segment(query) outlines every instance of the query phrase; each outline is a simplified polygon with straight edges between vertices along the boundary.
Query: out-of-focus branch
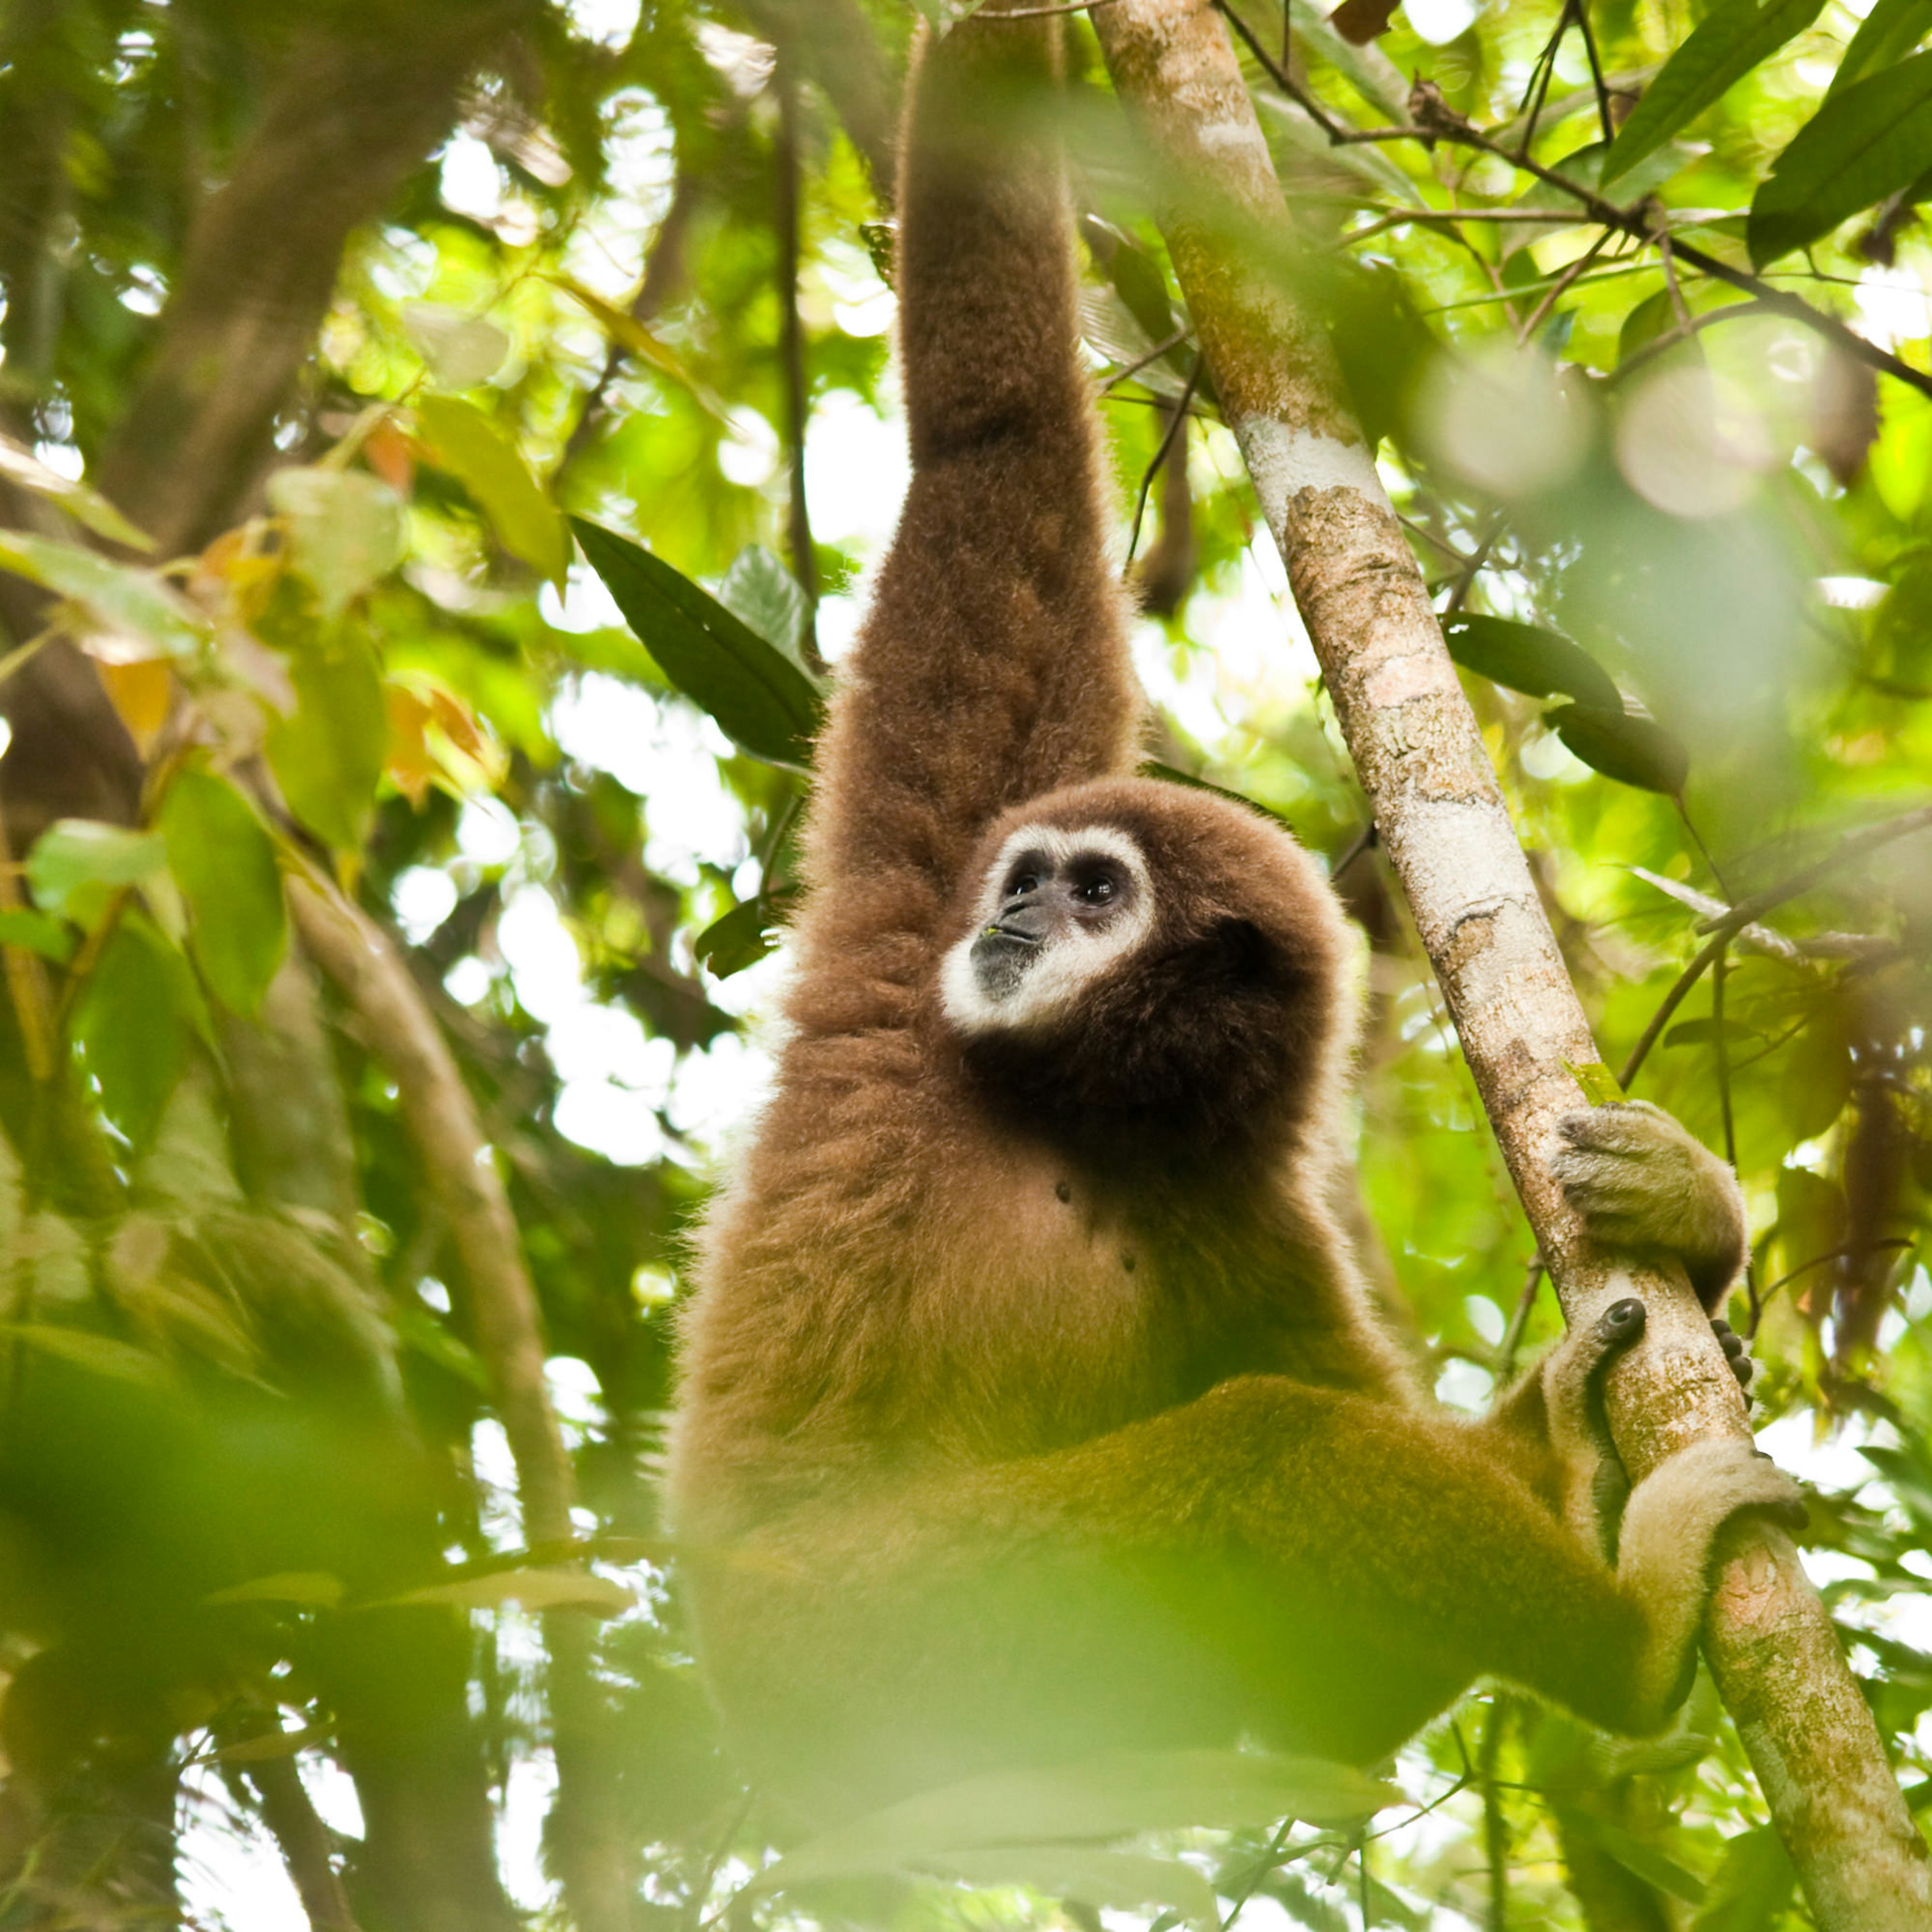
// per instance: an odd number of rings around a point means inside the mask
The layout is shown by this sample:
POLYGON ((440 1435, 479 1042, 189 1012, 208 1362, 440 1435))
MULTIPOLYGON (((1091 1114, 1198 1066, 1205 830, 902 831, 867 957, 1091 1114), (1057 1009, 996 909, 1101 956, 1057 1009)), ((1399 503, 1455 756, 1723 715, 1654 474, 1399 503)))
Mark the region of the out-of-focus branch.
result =
POLYGON ((783 368, 788 487, 788 540, 794 573, 806 595, 806 615, 803 646, 808 661, 818 664, 814 619, 818 590, 806 480, 806 441, 809 397, 804 328, 797 296, 802 249, 802 188, 800 163, 800 107, 797 79, 790 53, 782 47, 774 78, 779 108, 779 125, 774 146, 776 216, 781 312, 781 356, 783 368))
MULTIPOLYGON (((704 178, 697 170, 680 164, 674 177, 671 196, 650 246, 641 278, 627 310, 633 320, 646 325, 680 298, 687 280, 690 226, 705 199, 704 178)), ((562 476, 599 433, 608 416, 609 393, 628 358, 629 352, 614 341, 608 346, 603 368, 585 398, 556 466, 556 475, 562 476)))
POLYGON ((140 388, 100 457, 100 487, 170 555, 203 544, 231 522, 271 448, 273 429, 314 343, 351 231, 382 213, 404 178, 454 122, 460 86, 502 34, 536 10, 532 0, 439 0, 406 8, 392 3, 330 13, 338 29, 298 42, 226 182, 205 203, 190 236, 179 275, 161 316, 159 341, 140 388))
MULTIPOLYGON (((1601 1065, 1420 575, 1352 410, 1322 322, 1266 268, 1288 220, 1282 194, 1223 20, 1208 0, 1117 0, 1091 15, 1117 88, 1144 134, 1160 221, 1228 424, 1237 435, 1372 808, 1569 1322, 1591 1319, 1612 1299, 1641 1292, 1651 1311, 1646 1341, 1612 1372, 1606 1400, 1618 1451, 1634 1479, 1702 1436, 1748 1436, 1743 1401, 1709 1327, 1682 1277, 1640 1270, 1589 1246, 1548 1168, 1561 1118, 1586 1102, 1578 1076, 1601 1065)), ((1932 1910, 1932 1859, 1899 1795, 1871 1714, 1787 1538, 1748 1522, 1732 1526, 1705 1631, 1706 1649, 1820 1926, 1828 1932, 1923 1932, 1932 1910)))
POLYGON ((867 166, 879 200, 888 204, 892 200, 896 163, 896 124, 899 82, 879 44, 871 22, 855 0, 740 0, 740 10, 758 34, 794 56, 799 71, 823 90, 867 166))
POLYGON ((398 952, 380 928, 342 897, 316 882, 292 878, 289 900, 305 950, 338 988, 370 1051, 396 1079, 403 1116, 460 1258, 478 1352, 485 1364, 518 1472, 526 1537, 544 1541, 572 1535, 572 1472, 544 1379, 545 1352, 536 1290, 526 1267, 510 1203, 455 1060, 398 952))
MULTIPOLYGON (((535 1544, 572 1538, 574 1472, 548 1394, 540 1310, 509 1200, 456 1061, 399 952, 370 920, 319 879, 292 878, 289 899, 304 948, 338 988, 372 1052, 396 1080, 405 1123, 458 1252, 478 1353, 489 1372, 499 1413, 517 1466, 526 1540, 535 1544)), ((626 1932, 631 1922, 633 1853, 618 1828, 589 1630, 578 1612, 559 1610, 545 1617, 549 1694, 560 1789, 550 1827, 570 1912, 580 1932, 626 1932)))

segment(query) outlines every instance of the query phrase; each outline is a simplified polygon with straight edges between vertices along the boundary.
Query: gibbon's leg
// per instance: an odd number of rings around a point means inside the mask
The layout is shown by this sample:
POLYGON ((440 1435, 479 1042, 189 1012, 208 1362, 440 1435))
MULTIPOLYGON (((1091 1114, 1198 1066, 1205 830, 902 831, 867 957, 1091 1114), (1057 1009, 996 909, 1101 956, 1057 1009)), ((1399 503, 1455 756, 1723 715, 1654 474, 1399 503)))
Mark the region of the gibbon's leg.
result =
POLYGON ((781 1757, 866 1801, 1025 1756, 1068 1758, 1113 1744, 1231 1742, 1240 1735, 1363 1762, 1384 1755, 1479 1676, 1502 1676, 1613 1729, 1658 1726, 1687 1684, 1716 1530, 1741 1508, 1792 1509, 1796 1488, 1746 1442, 1702 1440, 1670 1458, 1637 1486, 1625 1515, 1621 1561, 1613 1570, 1470 1430, 1448 1419, 1274 1377, 1228 1382, 1196 1402, 1070 1451, 907 1478, 892 1492, 806 1510, 696 1566, 729 1648, 706 1658, 729 1709, 753 1712, 781 1757))

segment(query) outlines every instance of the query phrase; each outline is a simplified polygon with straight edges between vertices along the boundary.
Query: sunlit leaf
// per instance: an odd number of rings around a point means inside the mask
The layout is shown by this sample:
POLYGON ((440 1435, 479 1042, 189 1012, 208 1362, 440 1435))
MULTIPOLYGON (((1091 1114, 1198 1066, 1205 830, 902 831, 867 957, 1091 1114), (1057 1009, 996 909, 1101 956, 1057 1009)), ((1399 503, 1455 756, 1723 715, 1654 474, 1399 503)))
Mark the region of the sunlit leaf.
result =
POLYGON ((208 1594, 202 1601, 213 1606, 250 1603, 278 1603, 309 1608, 334 1608, 341 1602, 346 1588, 340 1578, 329 1572, 278 1572, 208 1594))
POLYGON ((807 764, 819 716, 819 694, 803 671, 710 595, 638 544, 580 518, 571 520, 586 556, 604 583, 632 628, 670 682, 712 716, 730 736, 753 755, 792 766, 807 764))
POLYGON ((79 606, 86 621, 112 635, 136 640, 152 654, 188 657, 198 651, 208 637, 208 626, 201 614, 165 580, 153 572, 115 562, 79 546, 17 530, 0 531, 0 568, 19 574, 79 606))
POLYGON ((1822 9, 1822 0, 1725 0, 1703 20, 1664 67, 1619 130, 1604 167, 1600 180, 1607 188, 1726 92, 1732 85, 1812 23, 1822 9))
POLYGON ((1844 220, 1918 180, 1932 164, 1932 52, 1927 52, 1859 82, 1826 103, 1778 156, 1752 201, 1747 232, 1753 266, 1760 268, 1826 234, 1844 220))
POLYGON ((206 771, 188 766, 176 773, 164 800, 158 824, 166 842, 170 869, 186 901, 192 954, 208 987, 221 1004, 244 1017, 254 1015, 286 951, 288 924, 282 884, 272 840, 254 811, 230 783, 206 771))
POLYGON ((400 314, 404 330, 428 367, 437 385, 448 389, 464 389, 488 380, 501 365, 510 348, 509 338, 501 328, 480 316, 441 304, 420 302, 405 304, 400 314))
POLYGON ((460 698, 425 673, 404 671, 391 674, 383 686, 388 724, 385 764, 388 778, 419 809, 433 786, 439 786, 459 797, 492 791, 503 781, 508 768, 508 755, 460 698))
POLYGON ((72 928, 61 920, 30 908, 0 908, 0 946, 17 946, 58 963, 64 963, 73 956, 77 942, 72 928))
POLYGON ((1590 656, 1568 638, 1544 627, 1486 615, 1457 614, 1445 619, 1442 627, 1450 656, 1460 664, 1508 688, 1537 698, 1567 697, 1576 703, 1615 712, 1622 712, 1623 700, 1614 682, 1590 656))
POLYGON ((356 631, 339 626, 297 652, 290 670, 298 703, 293 715, 272 723, 266 743, 270 766, 287 806, 308 828, 338 851, 358 851, 384 766, 388 717, 379 670, 369 646, 356 631))
POLYGON ((608 1616, 619 1615, 634 1606, 634 1594, 620 1583, 584 1570, 536 1568, 500 1571, 426 1586, 383 1600, 383 1606, 445 1606, 464 1609, 490 1609, 513 1603, 532 1611, 571 1606, 586 1609, 608 1616))
POLYGON ((0 1322, 0 1334, 91 1373, 108 1379, 149 1388, 165 1386, 170 1378, 165 1365, 152 1354, 129 1342, 88 1329, 40 1322, 0 1322))
POLYGON ((1846 44, 1824 97, 1828 100, 1867 76, 1884 70, 1907 56, 1932 28, 1932 0, 1876 0, 1846 44))
POLYGON ((1689 754, 1680 740, 1656 722, 1625 711, 1572 703, 1552 709, 1544 717, 1564 744, 1583 762, 1604 775, 1626 784, 1675 797, 1681 794, 1688 775, 1689 754))
POLYGON ((96 535, 134 550, 152 550, 153 540, 122 514, 110 502, 82 482, 62 476, 10 437, 0 434, 0 479, 57 504, 96 535))
POLYGON ((394 568, 404 555, 405 533, 402 500, 388 484, 366 472, 314 466, 283 468, 268 478, 268 500, 286 524, 293 565, 314 588, 325 617, 338 616, 356 596, 394 568))
POLYGON ((915 1868, 933 1856, 983 1848, 1123 1838, 1151 1830, 1195 1826, 1232 1828, 1275 1823, 1288 1815, 1319 1822, 1355 1822, 1400 1798, 1396 1790, 1350 1768, 1313 1759, 1229 1750, 1115 1753, 1052 1769, 988 1774, 913 1797, 811 1840, 760 1874, 752 1888, 759 1892, 831 1875, 915 1868))
POLYGON ((43 910, 90 926, 96 922, 116 893, 157 873, 166 862, 165 844, 160 836, 91 820, 63 819, 47 827, 28 855, 25 872, 36 904, 43 910))
POLYGON ((458 478, 486 517, 505 548, 560 586, 563 582, 571 556, 568 532, 560 514, 533 476, 511 439, 477 407, 459 398, 432 395, 417 404, 418 425, 438 466, 458 478))
POLYGON ((548 278, 587 310, 614 344, 671 378, 703 408, 722 423, 729 422, 730 410, 715 392, 693 374, 679 356, 628 311, 611 303, 572 277, 557 274, 548 278))
POLYGON ((172 674, 167 659, 154 657, 126 663, 96 662, 96 672, 117 713, 144 757, 150 753, 172 710, 175 688, 172 674))
POLYGON ((804 592, 791 573, 772 550, 754 544, 740 550, 718 587, 718 599, 754 632, 804 669, 800 651, 808 608, 804 592))

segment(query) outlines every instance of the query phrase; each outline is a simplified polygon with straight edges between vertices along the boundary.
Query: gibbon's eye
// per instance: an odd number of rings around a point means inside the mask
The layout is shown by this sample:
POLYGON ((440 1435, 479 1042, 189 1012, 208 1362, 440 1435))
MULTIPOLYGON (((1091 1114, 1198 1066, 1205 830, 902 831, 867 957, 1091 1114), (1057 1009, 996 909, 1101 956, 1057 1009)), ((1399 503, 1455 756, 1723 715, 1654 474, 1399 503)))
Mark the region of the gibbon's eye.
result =
POLYGON ((1030 894, 1038 889, 1039 881, 1037 876, 1031 872, 1022 872, 1014 877, 1009 884, 1006 892, 1009 897, 1022 896, 1030 894))
POLYGON ((1102 873, 1086 880, 1076 888, 1074 896, 1082 904, 1099 907, 1110 903, 1116 896, 1118 888, 1112 876, 1102 873))

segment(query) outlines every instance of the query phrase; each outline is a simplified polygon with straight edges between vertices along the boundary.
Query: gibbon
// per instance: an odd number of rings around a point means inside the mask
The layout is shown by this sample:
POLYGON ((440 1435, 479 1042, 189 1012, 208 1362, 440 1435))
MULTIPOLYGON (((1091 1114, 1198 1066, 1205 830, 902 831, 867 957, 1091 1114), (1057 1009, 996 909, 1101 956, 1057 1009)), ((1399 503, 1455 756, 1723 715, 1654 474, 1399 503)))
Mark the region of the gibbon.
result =
MULTIPOLYGON (((805 848, 807 884, 775 1093, 703 1234, 669 1479, 704 1666, 746 1767, 804 1821, 823 1820, 995 1766, 1246 1738, 1364 1765, 1386 1755, 1480 1676, 1502 1676, 1613 1729, 1656 1728, 1688 1687, 1714 1534, 1739 1509, 1792 1510, 1794 1487, 1745 1442, 1697 1442, 1639 1482, 1606 1540, 1599 1372, 1644 1324, 1633 1299, 1568 1339, 1482 1424, 1437 1410, 1376 1315, 1329 1202, 1354 1028, 1344 919, 1319 868, 1276 825, 1220 795, 1132 777, 1142 706, 1129 664, 1123 595, 1107 556, 1094 403, 1078 356, 1071 231, 1060 165, 1038 99, 1055 65, 1054 22, 985 11, 917 57, 903 150, 897 289, 914 474, 899 527, 831 710, 805 848)), ((1730 1172, 1657 1109, 1623 1105, 1572 1118, 1562 1175, 1597 1237, 1676 1258, 1712 1306, 1740 1264, 1742 1208, 1730 1172)))

